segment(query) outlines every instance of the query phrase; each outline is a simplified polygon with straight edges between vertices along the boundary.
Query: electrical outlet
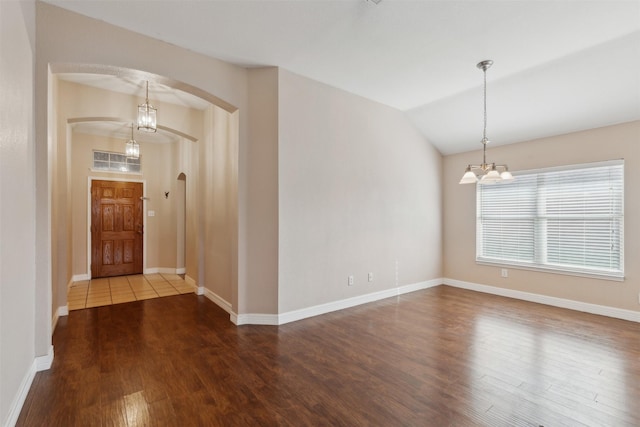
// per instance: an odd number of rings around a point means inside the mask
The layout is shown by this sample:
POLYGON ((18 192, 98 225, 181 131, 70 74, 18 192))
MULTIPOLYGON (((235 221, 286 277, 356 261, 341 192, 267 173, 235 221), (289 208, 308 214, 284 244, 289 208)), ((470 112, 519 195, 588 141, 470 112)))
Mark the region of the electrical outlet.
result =
POLYGON ((370 272, 368 274, 368 282, 373 282, 373 274, 374 273, 370 272))
POLYGON ((501 268, 501 275, 503 278, 507 278, 508 276, 508 270, 503 268, 502 270, 501 268))
POLYGON ((354 284, 354 277, 355 276, 352 275, 348 276, 348 284, 349 286, 353 286, 354 284))

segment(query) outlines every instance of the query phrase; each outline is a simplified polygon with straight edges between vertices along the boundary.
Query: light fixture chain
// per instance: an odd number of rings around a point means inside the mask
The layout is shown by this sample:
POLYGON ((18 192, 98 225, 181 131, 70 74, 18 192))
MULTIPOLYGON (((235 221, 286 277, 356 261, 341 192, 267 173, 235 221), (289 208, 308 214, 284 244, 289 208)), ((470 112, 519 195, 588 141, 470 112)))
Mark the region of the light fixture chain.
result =
POLYGON ((483 141, 486 141, 487 137, 486 138, 487 120, 487 91, 486 72, 486 68, 483 69, 484 81, 483 95, 484 105, 484 120, 483 137, 483 141))
POLYGON ((483 67, 484 84, 483 85, 483 112, 484 110, 483 117, 484 121, 483 122, 483 141, 482 139, 483 147, 483 168, 485 168, 487 164, 486 161, 486 146, 488 141, 486 136, 487 120, 487 105, 486 98, 487 100, 486 89, 487 85, 486 84, 486 67, 483 67))

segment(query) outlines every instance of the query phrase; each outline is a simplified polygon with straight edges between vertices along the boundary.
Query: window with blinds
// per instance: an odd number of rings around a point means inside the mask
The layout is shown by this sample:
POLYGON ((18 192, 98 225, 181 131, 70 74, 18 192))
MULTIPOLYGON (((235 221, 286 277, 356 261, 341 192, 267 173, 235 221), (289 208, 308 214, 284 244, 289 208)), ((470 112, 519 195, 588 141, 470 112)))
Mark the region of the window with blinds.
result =
POLYGON ((624 165, 623 160, 534 171, 513 175, 517 178, 509 184, 477 184, 477 263, 509 265, 620 280, 624 279, 624 165))

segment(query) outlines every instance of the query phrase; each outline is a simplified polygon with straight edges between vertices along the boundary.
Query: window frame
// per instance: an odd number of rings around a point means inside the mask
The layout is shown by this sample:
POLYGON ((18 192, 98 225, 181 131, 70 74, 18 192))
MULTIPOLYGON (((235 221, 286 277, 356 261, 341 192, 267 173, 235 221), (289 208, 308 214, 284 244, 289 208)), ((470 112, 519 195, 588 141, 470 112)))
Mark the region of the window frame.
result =
MULTIPOLYGON (((534 199, 534 207, 535 213, 531 218, 533 222, 533 228, 527 229, 530 236, 533 253, 531 260, 500 258, 483 253, 483 244, 489 240, 484 238, 483 229, 491 226, 491 216, 481 215, 482 205, 482 192, 483 186, 501 186, 518 185, 514 183, 482 184, 478 183, 476 187, 476 263, 480 265, 498 266, 576 276, 602 279, 616 281, 624 281, 624 164, 624 159, 608 161, 513 172, 515 179, 530 179, 535 176, 534 199), (548 247, 547 242, 551 235, 547 229, 543 230, 543 223, 549 221, 549 214, 542 208, 545 214, 541 214, 541 204, 547 201, 541 189, 546 187, 540 183, 540 176, 546 175, 550 176, 558 172, 575 172, 587 169, 604 167, 620 167, 621 173, 618 192, 608 200, 614 200, 619 203, 619 208, 606 219, 612 223, 619 223, 618 247, 619 269, 612 269, 551 263, 548 262, 547 251, 548 247)), ((496 235, 502 236, 502 231, 488 237, 496 240, 496 235)), ((505 222, 493 222, 502 228, 505 222)), ((585 224, 593 218, 585 219, 585 224)), ((513 190, 512 195, 519 190, 513 190)), ((521 216, 525 219, 530 217, 521 216)))
POLYGON ((141 157, 134 159, 127 158, 126 153, 108 151, 104 150, 94 149, 92 152, 92 161, 91 172, 108 173, 113 173, 133 175, 142 175, 142 162, 141 157), (139 170, 137 171, 117 169, 117 168, 111 166, 116 164, 133 165, 137 165, 139 170), (105 162, 107 167, 106 168, 96 167, 96 161, 105 162), (96 159, 96 154, 102 154, 107 156, 107 160, 96 159), (124 162, 119 162, 115 161, 115 158, 123 158, 124 162))

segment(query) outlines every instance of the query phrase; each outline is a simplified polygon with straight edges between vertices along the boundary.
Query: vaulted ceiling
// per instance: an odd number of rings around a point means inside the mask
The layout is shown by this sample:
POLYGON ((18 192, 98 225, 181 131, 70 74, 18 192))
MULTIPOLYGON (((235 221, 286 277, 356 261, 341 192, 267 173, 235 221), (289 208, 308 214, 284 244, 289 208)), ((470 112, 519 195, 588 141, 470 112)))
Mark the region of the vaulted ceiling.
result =
POLYGON ((556 0, 489 1, 479 0, 455 1, 384 0, 378 3, 366 0, 184 0, 180 1, 108 0, 45 0, 52 4, 198 52, 246 67, 277 66, 404 111, 430 142, 444 155, 481 148, 482 126, 482 72, 475 67, 477 62, 491 58, 495 63, 488 71, 488 135, 495 146, 640 119, 640 1, 556 0))

